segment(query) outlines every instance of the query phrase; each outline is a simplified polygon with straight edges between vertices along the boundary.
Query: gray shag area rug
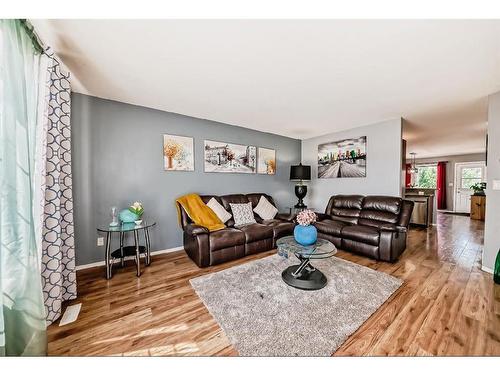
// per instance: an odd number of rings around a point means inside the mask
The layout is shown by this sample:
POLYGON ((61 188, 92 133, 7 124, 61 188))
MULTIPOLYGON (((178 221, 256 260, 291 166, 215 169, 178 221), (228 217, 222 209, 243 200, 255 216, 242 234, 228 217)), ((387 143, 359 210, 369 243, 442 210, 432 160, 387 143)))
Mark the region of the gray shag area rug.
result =
POLYGON ((303 291, 289 286, 282 281, 281 273, 287 266, 299 263, 297 259, 286 259, 276 255, 268 257, 190 280, 192 286, 221 327, 241 356, 329 356, 377 310, 402 284, 402 280, 380 272, 335 257, 312 261, 313 265, 324 273, 328 279, 327 287, 316 291, 303 291))

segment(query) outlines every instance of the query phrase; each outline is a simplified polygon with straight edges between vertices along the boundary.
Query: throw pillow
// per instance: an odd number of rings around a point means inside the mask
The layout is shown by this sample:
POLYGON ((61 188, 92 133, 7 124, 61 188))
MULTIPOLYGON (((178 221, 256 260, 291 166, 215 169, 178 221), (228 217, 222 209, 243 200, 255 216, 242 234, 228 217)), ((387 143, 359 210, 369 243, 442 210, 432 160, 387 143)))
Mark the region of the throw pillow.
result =
POLYGON ((254 209, 253 211, 257 214, 264 220, 270 220, 274 218, 278 212, 278 209, 274 206, 267 200, 265 196, 261 196, 261 197, 257 205, 254 209))
POLYGON ((252 206, 250 202, 248 203, 240 204, 236 204, 230 203, 230 205, 235 223, 234 226, 239 226, 249 224, 256 223, 254 215, 252 210, 252 206))
POLYGON ((230 219, 232 215, 224 209, 224 208, 215 198, 211 198, 207 204, 208 207, 212 209, 220 220, 224 223, 225 223, 230 219))

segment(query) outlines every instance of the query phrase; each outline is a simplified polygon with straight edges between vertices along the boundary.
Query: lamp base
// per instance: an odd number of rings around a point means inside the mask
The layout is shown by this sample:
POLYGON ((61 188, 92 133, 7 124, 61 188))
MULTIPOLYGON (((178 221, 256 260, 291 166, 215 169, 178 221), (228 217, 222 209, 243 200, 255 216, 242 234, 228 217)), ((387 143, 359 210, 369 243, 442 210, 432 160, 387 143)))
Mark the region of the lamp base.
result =
POLYGON ((307 208, 307 205, 304 204, 303 199, 306 196, 307 192, 307 186, 305 185, 296 185, 295 188, 295 194, 298 199, 298 203, 293 207, 298 208, 303 208, 301 209, 307 208))

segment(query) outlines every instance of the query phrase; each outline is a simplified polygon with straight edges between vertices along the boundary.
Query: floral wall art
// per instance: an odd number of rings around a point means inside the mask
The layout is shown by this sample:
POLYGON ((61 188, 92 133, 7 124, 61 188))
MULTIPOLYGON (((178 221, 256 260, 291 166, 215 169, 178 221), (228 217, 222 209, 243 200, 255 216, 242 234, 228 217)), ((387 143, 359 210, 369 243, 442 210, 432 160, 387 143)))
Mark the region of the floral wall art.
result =
POLYGON ((257 173, 262 174, 274 175, 276 172, 276 151, 273 149, 271 149, 260 147, 258 149, 258 156, 257 173))
POLYGON ((167 171, 194 171, 194 142, 192 137, 163 134, 163 147, 164 169, 167 171))

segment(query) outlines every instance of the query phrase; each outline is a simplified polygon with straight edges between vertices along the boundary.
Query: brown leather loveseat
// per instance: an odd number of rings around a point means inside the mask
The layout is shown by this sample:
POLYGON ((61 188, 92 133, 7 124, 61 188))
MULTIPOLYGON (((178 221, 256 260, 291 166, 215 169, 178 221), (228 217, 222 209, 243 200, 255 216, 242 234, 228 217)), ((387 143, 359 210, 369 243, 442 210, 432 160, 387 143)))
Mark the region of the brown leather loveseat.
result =
MULTIPOLYGON (((226 228, 212 232, 202 226, 194 225, 184 209, 179 205, 181 216, 181 225, 184 232, 183 236, 184 248, 190 258, 200 267, 206 267, 236 259, 249 255, 270 250, 276 247, 276 239, 293 233, 294 225, 291 215, 285 214, 277 214, 275 219, 264 221, 254 213, 257 223, 234 227, 233 217, 226 224, 226 228)), ((205 195, 200 197, 206 204, 213 197, 232 215, 230 203, 252 203, 252 208, 256 208, 261 196, 265 196, 268 201, 276 207, 272 197, 262 193, 254 193, 252 194, 236 194, 220 196, 205 195)))
POLYGON ((315 224, 318 231, 318 237, 330 240, 337 248, 358 253, 379 260, 394 262, 406 248, 407 231, 413 208, 414 202, 397 197, 383 196, 335 195, 330 198, 324 214, 318 214, 318 220, 315 224))

